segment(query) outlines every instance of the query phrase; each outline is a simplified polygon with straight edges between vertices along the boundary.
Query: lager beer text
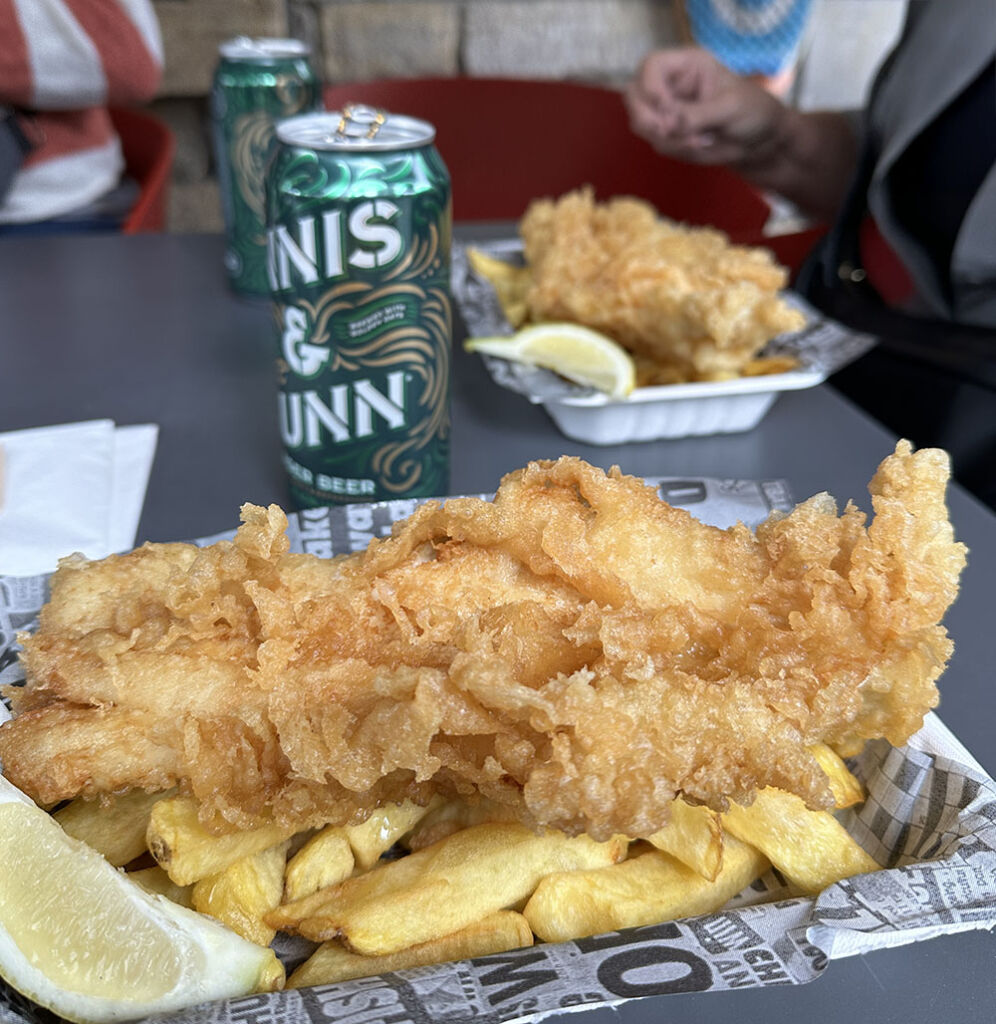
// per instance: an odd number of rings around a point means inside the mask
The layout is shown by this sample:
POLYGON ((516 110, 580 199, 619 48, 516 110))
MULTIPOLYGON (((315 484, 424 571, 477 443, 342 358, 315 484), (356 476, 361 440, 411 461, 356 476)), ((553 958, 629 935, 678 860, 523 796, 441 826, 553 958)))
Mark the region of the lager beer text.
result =
MULTIPOLYGON (((375 494, 375 481, 369 478, 353 478, 333 476, 325 473, 315 473, 310 469, 301 465, 285 453, 282 457, 284 465, 290 477, 299 483, 308 487, 316 487, 326 493, 333 495, 342 495, 354 498, 368 498, 375 494)), ((324 551, 318 549, 319 541, 309 542, 302 530, 302 536, 305 542, 305 549, 322 557, 331 557, 331 549, 324 551)), ((351 530, 351 538, 355 533, 351 530)), ((361 547, 367 546, 365 541, 361 547)), ((359 549, 354 546, 351 550, 359 549)))

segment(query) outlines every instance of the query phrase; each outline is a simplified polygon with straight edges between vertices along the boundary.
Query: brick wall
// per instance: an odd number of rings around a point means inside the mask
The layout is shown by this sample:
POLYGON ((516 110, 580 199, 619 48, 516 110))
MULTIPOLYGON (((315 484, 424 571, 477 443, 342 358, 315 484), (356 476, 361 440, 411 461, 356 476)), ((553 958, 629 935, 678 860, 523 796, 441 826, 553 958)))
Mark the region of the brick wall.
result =
MULTIPOLYGON (((222 226, 209 142, 207 96, 220 42, 237 34, 256 36, 294 36, 311 42, 320 75, 330 82, 397 76, 472 74, 567 78, 622 85, 647 51, 679 41, 681 34, 670 0, 154 0, 163 34, 166 57, 164 83, 153 110, 172 126, 178 140, 169 222, 172 231, 214 231, 222 226)), ((894 38, 906 0, 817 0, 794 99, 803 107, 859 105, 872 71, 894 38)))

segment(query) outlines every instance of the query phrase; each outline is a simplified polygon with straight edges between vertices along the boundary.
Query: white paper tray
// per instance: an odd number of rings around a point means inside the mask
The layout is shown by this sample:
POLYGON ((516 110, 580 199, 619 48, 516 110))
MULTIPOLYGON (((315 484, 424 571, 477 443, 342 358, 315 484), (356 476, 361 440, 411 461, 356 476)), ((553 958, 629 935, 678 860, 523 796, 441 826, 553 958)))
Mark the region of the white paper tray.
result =
POLYGON ((563 434, 572 439, 595 445, 604 445, 748 431, 760 422, 781 391, 811 388, 826 378, 820 371, 793 371, 785 373, 717 382, 691 383, 639 388, 624 400, 613 400, 599 393, 546 399, 541 403, 563 434))

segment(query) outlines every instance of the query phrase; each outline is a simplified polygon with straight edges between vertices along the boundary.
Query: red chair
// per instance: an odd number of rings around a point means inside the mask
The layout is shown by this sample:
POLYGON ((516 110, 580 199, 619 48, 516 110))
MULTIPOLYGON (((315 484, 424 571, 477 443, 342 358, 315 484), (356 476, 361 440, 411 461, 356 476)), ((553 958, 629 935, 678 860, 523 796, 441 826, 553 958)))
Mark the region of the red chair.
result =
POLYGON ((135 109, 113 108, 110 112, 114 127, 120 137, 127 173, 137 181, 140 187, 139 198, 123 223, 122 233, 159 232, 165 230, 168 193, 175 147, 173 134, 165 124, 151 114, 135 109))
POLYGON ((739 242, 770 245, 789 268, 795 271, 821 230, 769 240, 762 233, 771 211, 762 194, 729 169, 688 164, 663 156, 631 131, 621 94, 615 89, 573 82, 503 78, 454 77, 450 78, 387 79, 327 86, 324 92, 325 107, 335 111, 354 101, 426 119, 436 127, 438 148, 451 173, 454 216, 458 222, 519 219, 533 198, 558 195, 590 183, 599 199, 631 194, 649 201, 665 216, 692 225, 715 225, 739 242))

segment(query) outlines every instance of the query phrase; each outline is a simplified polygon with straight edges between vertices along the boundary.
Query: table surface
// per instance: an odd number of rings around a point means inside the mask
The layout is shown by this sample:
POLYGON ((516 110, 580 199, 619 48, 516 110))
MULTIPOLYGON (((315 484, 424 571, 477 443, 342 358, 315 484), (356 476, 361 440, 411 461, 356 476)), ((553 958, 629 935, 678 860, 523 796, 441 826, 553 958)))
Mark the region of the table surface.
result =
MULTIPOLYGON (((268 306, 237 299, 226 290, 220 236, 157 236, 0 239, 0 431, 104 417, 122 424, 155 422, 161 434, 137 541, 186 539, 234 528, 243 501, 287 503, 275 423, 272 319, 268 306)), ((479 359, 456 348, 453 368, 451 493, 492 491, 502 474, 535 459, 569 454, 638 475, 786 479, 796 500, 823 490, 868 509, 867 482, 896 439, 827 386, 781 395, 760 425, 748 433, 607 447, 591 447, 563 437, 542 409, 493 385, 479 359)), ((820 979, 804 986, 668 996, 630 1002, 618 1010, 594 1009, 582 1019, 591 1024, 640 1024, 654 1020, 772 1024, 783 1022, 936 1022, 957 1010, 960 1021, 992 1022, 996 1000, 996 943, 990 933, 974 932, 834 962, 820 979)), ((996 703, 992 695, 993 607, 996 590, 996 516, 956 485, 949 496, 956 533, 971 549, 961 594, 946 620, 957 650, 941 682, 941 717, 990 773, 996 772, 996 703)), ((495 234, 493 227, 479 227, 480 236, 495 234)))

